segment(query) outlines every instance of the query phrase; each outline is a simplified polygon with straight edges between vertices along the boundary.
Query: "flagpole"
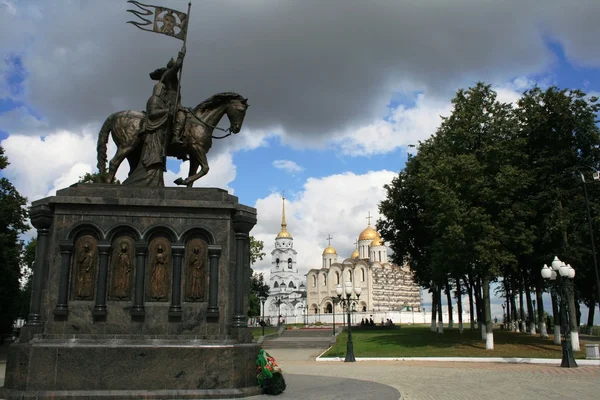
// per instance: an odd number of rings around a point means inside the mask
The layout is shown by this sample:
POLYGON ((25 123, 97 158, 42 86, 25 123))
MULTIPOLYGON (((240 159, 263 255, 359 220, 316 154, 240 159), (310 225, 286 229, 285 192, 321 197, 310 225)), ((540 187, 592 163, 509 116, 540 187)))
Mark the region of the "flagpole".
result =
MULTIPOLYGON (((188 31, 189 21, 191 16, 190 12, 191 8, 191 0, 190 0, 188 4, 188 10, 185 28, 185 34, 184 34, 182 50, 187 47, 186 46, 187 36, 188 31)), ((182 64, 179 71, 179 76, 178 83, 176 100, 177 104, 178 109, 180 105, 179 102, 180 91, 182 75, 183 67, 183 61, 182 59, 182 64)), ((176 108, 174 117, 174 119, 176 115, 178 111, 176 108)))

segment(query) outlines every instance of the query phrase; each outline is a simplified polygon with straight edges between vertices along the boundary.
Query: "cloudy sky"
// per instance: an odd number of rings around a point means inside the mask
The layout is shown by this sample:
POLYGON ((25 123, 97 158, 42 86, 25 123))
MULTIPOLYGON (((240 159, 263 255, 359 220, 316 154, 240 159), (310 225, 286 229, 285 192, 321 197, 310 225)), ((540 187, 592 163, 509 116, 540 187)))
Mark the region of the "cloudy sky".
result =
MULTIPOLYGON (((384 195, 383 187, 404 165, 409 145, 431 136, 440 122, 440 115, 449 115, 453 93, 480 80, 492 83, 503 101, 514 101, 528 87, 554 85, 600 93, 600 3, 596 0, 372 0, 193 0, 182 82, 182 103, 192 107, 216 92, 235 91, 249 98, 250 107, 242 131, 237 136, 216 142, 208 157, 212 169, 196 186, 225 188, 258 210, 259 221, 252 233, 271 251, 279 228, 282 190, 288 199, 288 230, 293 234, 302 272, 319 265, 328 234, 333 237, 332 244, 344 258, 352 253, 354 240, 366 224, 367 213, 378 217, 377 205, 384 195)), ((147 74, 177 55, 182 41, 166 36, 142 31, 125 22, 136 18, 125 10, 134 7, 122 0, 0 0, 0 141, 12 164, 3 172, 30 201, 46 196, 76 181, 81 174, 95 171, 95 146, 100 125, 108 115, 121 109, 142 110, 154 84, 147 74)), ((187 164, 169 160, 166 184, 187 173, 187 164)), ((152 0, 155 4, 186 11, 187 1, 152 0)), ((254 265, 257 271, 268 270, 270 259, 254 265)), ((128 166, 124 162, 117 176, 124 179, 128 166)), ((501 315, 500 305, 495 304, 493 314, 501 315)))

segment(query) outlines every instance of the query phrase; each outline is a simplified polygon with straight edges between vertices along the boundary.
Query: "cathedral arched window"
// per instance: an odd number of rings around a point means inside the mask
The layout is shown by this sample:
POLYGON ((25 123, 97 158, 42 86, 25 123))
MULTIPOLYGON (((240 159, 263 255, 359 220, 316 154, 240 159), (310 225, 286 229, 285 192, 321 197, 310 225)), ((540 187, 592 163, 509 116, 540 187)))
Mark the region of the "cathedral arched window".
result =
POLYGON ((348 270, 348 277, 350 282, 353 282, 352 276, 353 274, 352 275, 352 270, 348 270))
POLYGON ((340 284, 340 273, 336 271, 335 274, 336 280, 336 284, 340 284))
POLYGON ((279 286, 278 282, 275 282, 273 286, 274 288, 278 288, 279 286))
POLYGON ((326 286, 327 286, 327 275, 325 274, 323 274, 323 285, 326 286))
POLYGON ((317 279, 316 276, 313 275, 312 278, 312 286, 315 287, 316 287, 317 283, 317 279))
POLYGON ((292 267, 292 258, 288 258, 288 268, 291 269, 292 267))
POLYGON ((363 281, 364 283, 365 279, 365 271, 362 267, 361 270, 361 281, 363 281))
POLYGON ((279 266, 280 260, 279 258, 276 258, 276 266, 279 266))
POLYGON ((331 314, 333 309, 333 308, 331 303, 327 303, 325 309, 324 308, 324 313, 331 314))
POLYGON ((295 286, 293 282, 294 281, 290 281, 288 286, 291 288, 295 288, 295 286))

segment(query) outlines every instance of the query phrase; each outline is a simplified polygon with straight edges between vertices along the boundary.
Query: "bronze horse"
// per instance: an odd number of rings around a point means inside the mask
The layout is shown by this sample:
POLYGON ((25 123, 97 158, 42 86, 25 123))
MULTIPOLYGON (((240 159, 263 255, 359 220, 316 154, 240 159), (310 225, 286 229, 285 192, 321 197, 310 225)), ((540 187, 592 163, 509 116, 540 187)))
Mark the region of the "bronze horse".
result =
MULTIPOLYGON (((182 139, 183 145, 175 146, 171 143, 167 149, 167 156, 172 156, 185 160, 189 156, 190 163, 189 174, 186 179, 179 178, 175 180, 176 184, 191 187, 195 181, 208 173, 209 169, 206 155, 212 146, 213 130, 226 113, 230 122, 229 131, 236 134, 240 131, 248 106, 247 99, 234 92, 224 92, 212 96, 198 105, 193 110, 189 109, 182 139), (199 166, 201 171, 197 172, 199 166)), ((115 156, 110 160, 106 183, 113 183, 115 175, 122 161, 127 158, 130 168, 130 173, 135 170, 140 160, 142 139, 138 133, 145 114, 140 111, 125 110, 111 114, 105 121, 100 130, 97 145, 97 165, 101 175, 106 175, 107 151, 108 138, 111 133, 117 148, 115 156)))

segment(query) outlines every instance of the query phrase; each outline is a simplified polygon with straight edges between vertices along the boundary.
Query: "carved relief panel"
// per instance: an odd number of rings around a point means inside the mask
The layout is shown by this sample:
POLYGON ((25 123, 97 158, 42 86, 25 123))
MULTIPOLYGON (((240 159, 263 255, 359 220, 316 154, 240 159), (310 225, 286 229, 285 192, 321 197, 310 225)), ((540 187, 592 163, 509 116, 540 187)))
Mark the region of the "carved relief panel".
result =
POLYGON ((171 253, 170 243, 165 237, 157 237, 151 241, 148 248, 146 269, 147 273, 147 301, 168 301, 171 283, 172 270, 171 253))
POLYGON ((184 262, 185 268, 185 301, 196 302, 200 302, 205 301, 207 268, 208 259, 207 255, 208 245, 203 239, 193 239, 188 242, 186 246, 186 250, 184 262))
POLYGON ((110 267, 110 277, 109 296, 110 300, 114 300, 121 301, 130 300, 132 290, 132 279, 135 268, 134 265, 134 240, 128 236, 121 236, 116 239, 112 245, 110 267))
POLYGON ((73 260, 72 274, 73 278, 72 285, 72 298, 75 300, 92 300, 94 296, 96 277, 96 272, 98 268, 98 255, 97 242, 96 238, 90 235, 85 235, 78 238, 75 245, 75 256, 73 260))

